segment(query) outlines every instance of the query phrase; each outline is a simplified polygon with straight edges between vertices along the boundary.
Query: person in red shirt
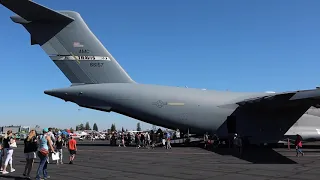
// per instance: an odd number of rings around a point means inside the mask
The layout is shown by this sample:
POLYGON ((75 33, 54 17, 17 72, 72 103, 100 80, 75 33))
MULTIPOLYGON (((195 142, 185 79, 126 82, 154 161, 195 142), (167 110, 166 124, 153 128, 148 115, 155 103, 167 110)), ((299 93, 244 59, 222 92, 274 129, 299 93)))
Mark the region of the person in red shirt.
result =
POLYGON ((296 149, 296 155, 298 158, 299 154, 302 154, 303 157, 304 154, 301 149, 302 145, 302 140, 301 136, 297 134, 296 137, 295 143, 296 149))
POLYGON ((73 161, 75 157, 77 149, 76 140, 71 136, 69 141, 69 145, 68 147, 70 154, 70 160, 69 164, 73 164, 73 161))

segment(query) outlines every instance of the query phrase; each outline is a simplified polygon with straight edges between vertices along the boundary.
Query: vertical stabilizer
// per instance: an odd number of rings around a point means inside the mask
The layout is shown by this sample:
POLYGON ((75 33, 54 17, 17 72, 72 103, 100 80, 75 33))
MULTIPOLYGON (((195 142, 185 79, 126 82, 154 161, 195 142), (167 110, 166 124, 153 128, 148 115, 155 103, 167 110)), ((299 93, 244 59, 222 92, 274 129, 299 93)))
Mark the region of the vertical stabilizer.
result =
POLYGON ((54 62, 58 67, 70 81, 73 84, 86 84, 109 83, 135 83, 91 31, 78 12, 70 11, 55 11, 28 0, 0 0, 0 3, 18 15, 10 18, 16 23, 23 25, 31 35, 30 40, 32 45, 38 44, 54 62))

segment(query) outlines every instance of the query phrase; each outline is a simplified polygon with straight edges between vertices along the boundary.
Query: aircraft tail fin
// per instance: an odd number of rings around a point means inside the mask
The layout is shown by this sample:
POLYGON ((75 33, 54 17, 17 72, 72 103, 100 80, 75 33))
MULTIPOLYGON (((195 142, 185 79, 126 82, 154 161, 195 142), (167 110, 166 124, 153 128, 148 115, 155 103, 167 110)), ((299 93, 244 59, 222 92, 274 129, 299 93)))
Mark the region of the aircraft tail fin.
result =
POLYGON ((135 83, 125 71, 112 56, 97 38, 91 31, 79 13, 72 11, 55 11, 43 6, 29 0, 0 0, 0 3, 18 15, 12 16, 11 20, 16 23, 23 25, 25 28, 31 35, 31 45, 40 45, 42 48, 69 80, 73 85, 80 84, 118 83, 135 83))

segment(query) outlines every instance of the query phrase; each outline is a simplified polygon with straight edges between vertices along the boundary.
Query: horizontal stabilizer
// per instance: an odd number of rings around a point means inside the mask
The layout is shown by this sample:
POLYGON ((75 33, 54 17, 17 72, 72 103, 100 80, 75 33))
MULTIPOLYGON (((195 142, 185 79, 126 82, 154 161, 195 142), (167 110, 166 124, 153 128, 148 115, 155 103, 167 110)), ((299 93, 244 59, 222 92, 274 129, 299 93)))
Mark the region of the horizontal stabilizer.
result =
POLYGON ((35 21, 69 21, 69 23, 73 21, 73 19, 65 15, 38 4, 29 0, 0 0, 0 4, 1 4, 15 13, 24 19, 28 21, 34 22, 35 21))
POLYGON ((27 29, 31 35, 31 45, 37 44, 42 45, 48 41, 69 24, 74 21, 74 19, 66 15, 43 6, 29 0, 0 0, 1 4, 12 11, 17 14, 10 17, 13 22, 23 25, 27 29), (50 31, 38 28, 41 26, 50 29, 50 31))

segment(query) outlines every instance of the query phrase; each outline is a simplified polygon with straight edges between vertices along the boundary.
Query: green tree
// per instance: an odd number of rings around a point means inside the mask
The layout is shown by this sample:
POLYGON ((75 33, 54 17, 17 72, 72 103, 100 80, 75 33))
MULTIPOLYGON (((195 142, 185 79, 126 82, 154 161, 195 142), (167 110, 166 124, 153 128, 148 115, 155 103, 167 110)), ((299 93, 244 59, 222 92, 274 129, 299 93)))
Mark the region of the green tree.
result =
POLYGON ((70 131, 72 134, 74 131, 74 130, 71 126, 70 131))
POLYGON ((85 130, 91 130, 91 128, 89 122, 87 122, 85 126, 85 130))
POLYGON ((98 131, 98 127, 96 123, 94 123, 93 128, 93 130, 98 131))
POLYGON ((77 131, 81 130, 79 129, 79 125, 76 126, 76 131, 77 131))
POLYGON ((139 123, 138 121, 137 126, 137 131, 141 131, 140 121, 139 123))
POLYGON ((115 124, 112 124, 111 127, 111 132, 116 131, 116 127, 115 124))
POLYGON ((84 125, 81 123, 82 124, 78 125, 78 130, 80 131, 85 130, 84 125))

